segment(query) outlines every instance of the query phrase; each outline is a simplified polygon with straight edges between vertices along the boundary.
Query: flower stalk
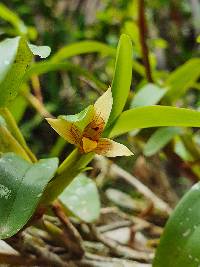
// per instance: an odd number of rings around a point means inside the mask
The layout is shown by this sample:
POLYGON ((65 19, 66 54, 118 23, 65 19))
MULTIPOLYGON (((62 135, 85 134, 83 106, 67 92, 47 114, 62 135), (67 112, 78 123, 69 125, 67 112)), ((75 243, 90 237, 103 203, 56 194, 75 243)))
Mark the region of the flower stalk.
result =
POLYGON ((63 162, 59 167, 55 176, 52 180, 48 185, 46 189, 42 199, 41 204, 48 204, 55 200, 72 181, 80 172, 84 171, 89 163, 93 158, 95 154, 93 152, 85 154, 81 154, 76 147, 71 153, 63 162))

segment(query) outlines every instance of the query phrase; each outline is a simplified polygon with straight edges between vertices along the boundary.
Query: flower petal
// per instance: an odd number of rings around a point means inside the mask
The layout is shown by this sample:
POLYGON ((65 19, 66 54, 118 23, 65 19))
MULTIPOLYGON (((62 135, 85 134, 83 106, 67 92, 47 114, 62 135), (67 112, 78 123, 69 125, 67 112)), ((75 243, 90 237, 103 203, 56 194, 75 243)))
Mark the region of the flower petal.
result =
POLYGON ((82 143, 83 151, 86 153, 88 153, 94 150, 97 146, 97 141, 94 141, 88 138, 84 137, 82 139, 82 143))
POLYGON ((101 117, 103 120, 105 124, 106 124, 110 115, 110 114, 112 107, 113 101, 112 94, 110 86, 109 88, 103 95, 98 98, 94 105, 96 116, 97 117, 101 117))
POLYGON ((46 118, 46 119, 53 129, 61 136, 67 141, 72 144, 80 145, 81 136, 81 132, 77 126, 73 123, 62 119, 58 119, 46 118))
POLYGON ((83 131, 86 126, 92 121, 95 115, 95 112, 94 107, 95 106, 91 105, 89 106, 79 113, 72 115, 62 115, 58 117, 58 119, 62 119, 74 124, 75 125, 82 131, 83 131))
POLYGON ((98 143, 97 147, 94 151, 95 153, 108 157, 125 156, 130 156, 134 154, 127 148, 127 147, 122 144, 116 142, 110 139, 104 138, 100 138, 100 139, 98 143))

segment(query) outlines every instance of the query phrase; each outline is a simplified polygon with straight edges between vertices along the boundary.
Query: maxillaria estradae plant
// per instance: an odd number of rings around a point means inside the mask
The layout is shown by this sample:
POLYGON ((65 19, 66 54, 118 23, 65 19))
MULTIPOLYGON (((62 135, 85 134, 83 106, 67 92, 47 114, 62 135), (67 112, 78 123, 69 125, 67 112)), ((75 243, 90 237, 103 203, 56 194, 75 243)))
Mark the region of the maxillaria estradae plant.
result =
POLYGON ((81 154, 85 153, 94 152, 101 155, 109 157, 124 156, 129 156, 133 154, 127 147, 119 143, 107 138, 102 138, 101 136, 104 130, 112 109, 113 100, 112 95, 111 88, 109 88, 102 96, 98 98, 94 105, 91 105, 85 109, 81 112, 75 115, 59 116, 58 119, 47 118, 48 122, 54 130, 68 142, 75 145, 78 149, 81 154))

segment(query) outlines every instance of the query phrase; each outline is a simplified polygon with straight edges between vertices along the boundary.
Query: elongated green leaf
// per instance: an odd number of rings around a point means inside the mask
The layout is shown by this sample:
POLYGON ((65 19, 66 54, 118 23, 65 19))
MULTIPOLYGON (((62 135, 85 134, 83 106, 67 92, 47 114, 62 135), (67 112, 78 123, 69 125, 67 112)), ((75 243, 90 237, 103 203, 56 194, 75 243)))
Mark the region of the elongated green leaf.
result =
POLYGON ((130 39, 128 35, 122 34, 120 38, 117 50, 117 53, 115 65, 115 72, 111 88, 112 89, 113 103, 112 109, 107 126, 108 127, 121 113, 125 105, 130 89, 131 82, 132 76, 132 65, 133 57, 132 44, 130 39))
POLYGON ((190 191, 185 195, 176 208, 168 222, 166 226, 163 234, 161 238, 160 244, 157 250, 154 262, 153 267, 167 267, 171 266, 176 267, 198 267, 200 264, 200 253, 199 255, 200 247, 200 214, 199 210, 200 202, 200 182, 199 184, 194 185, 190 191))
POLYGON ((18 91, 24 74, 27 67, 32 59, 32 53, 29 48, 25 39, 20 37, 15 37, 17 38, 7 39, 0 43, 0 56, 1 54, 0 61, 0 107, 4 106, 10 101, 16 97, 18 91))
POLYGON ((24 35, 27 34, 28 30, 26 26, 22 20, 13 12, 4 5, 5 4, 0 3, 0 17, 14 26, 14 27, 17 31, 17 34, 22 35, 20 34, 24 35))
MULTIPOLYGON (((9 104, 8 108, 12 114, 16 122, 19 123, 20 119, 21 120, 28 105, 28 103, 26 99, 20 94, 9 104)), ((27 84, 23 83, 20 89, 20 92, 29 92, 30 90, 27 84)))
POLYGON ((83 174, 81 174, 76 177, 64 191, 60 196, 59 198, 64 205, 76 216, 80 218, 82 220, 86 222, 91 222, 97 219, 100 213, 100 202, 98 193, 96 185, 93 181, 83 174))
POLYGON ((161 88, 156 85, 149 83, 140 89, 139 92, 136 93, 131 104, 131 108, 133 108, 143 106, 148 106, 157 104, 160 101, 167 91, 167 89, 165 88, 161 88))
POLYGON ((62 48, 56 53, 54 55, 51 59, 52 62, 57 62, 68 58, 74 56, 82 54, 89 53, 97 52, 102 54, 103 55, 115 55, 116 51, 115 49, 103 43, 96 41, 82 41, 80 42, 74 43, 66 46, 62 48))
POLYGON ((3 155, 0 159, 0 238, 2 239, 7 238, 13 235, 19 231, 27 222, 33 214, 39 202, 43 192, 47 184, 53 176, 57 168, 58 162, 56 158, 40 160, 38 163, 32 164, 24 160, 16 155, 12 153, 8 153, 3 155))
POLYGON ((166 86, 170 88, 169 89, 166 95, 166 99, 172 102, 178 100, 194 83, 199 77, 200 75, 200 59, 198 58, 194 58, 192 59, 191 59, 171 73, 169 77, 166 82, 166 86))
POLYGON ((143 151, 145 156, 151 156, 155 154, 159 151, 175 137, 175 136, 180 134, 181 133, 181 129, 176 127, 163 127, 165 128, 161 128, 155 131, 149 139, 147 143, 145 144, 144 149, 143 151))
POLYGON ((200 127, 200 112, 193 110, 183 108, 179 108, 167 106, 160 106, 156 106, 140 107, 128 110, 122 113, 118 120, 116 122, 110 134, 110 138, 111 137, 117 136, 128 132, 138 128, 144 128, 164 126, 172 126, 195 127, 200 127))
POLYGON ((28 105, 28 104, 24 97, 20 95, 19 95, 13 100, 15 101, 12 101, 8 108, 11 112, 17 123, 21 120, 28 105))

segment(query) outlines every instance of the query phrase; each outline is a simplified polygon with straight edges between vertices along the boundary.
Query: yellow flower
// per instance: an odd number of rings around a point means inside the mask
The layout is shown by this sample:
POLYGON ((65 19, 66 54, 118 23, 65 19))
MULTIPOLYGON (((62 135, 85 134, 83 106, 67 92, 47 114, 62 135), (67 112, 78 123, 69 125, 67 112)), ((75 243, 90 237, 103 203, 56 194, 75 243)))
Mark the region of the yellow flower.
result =
POLYGON ((111 112, 113 101, 111 89, 110 87, 102 96, 98 98, 94 105, 91 105, 87 108, 81 112, 75 115, 60 116, 56 119, 47 118, 48 122, 55 131, 67 141, 72 144, 76 145, 81 153, 85 153, 94 152, 101 155, 109 157, 124 156, 129 156, 133 154, 127 147, 110 139, 106 138, 101 138, 101 135, 103 132, 111 112))

